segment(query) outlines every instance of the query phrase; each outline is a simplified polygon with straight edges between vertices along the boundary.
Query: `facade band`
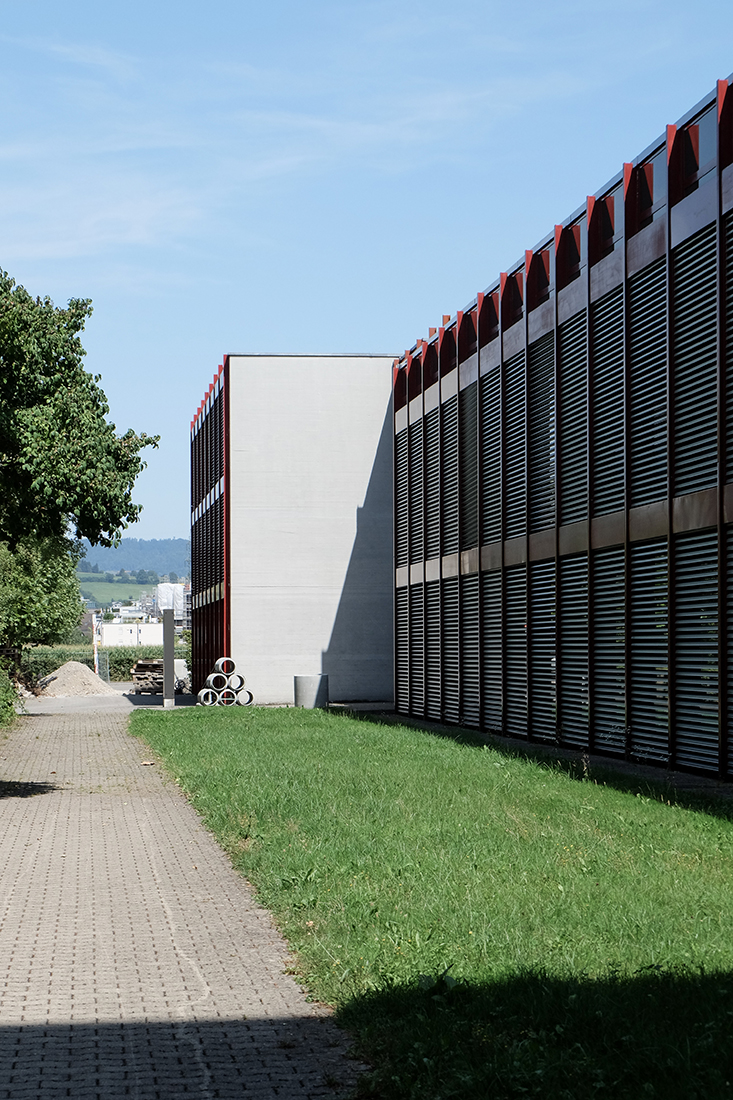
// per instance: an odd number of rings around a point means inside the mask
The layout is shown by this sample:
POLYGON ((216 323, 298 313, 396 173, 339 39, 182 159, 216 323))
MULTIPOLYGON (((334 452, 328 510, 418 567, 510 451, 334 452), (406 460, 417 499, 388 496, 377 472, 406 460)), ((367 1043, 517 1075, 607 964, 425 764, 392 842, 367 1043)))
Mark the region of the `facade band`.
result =
POLYGON ((227 363, 216 375, 191 425, 191 534, 192 592, 192 684, 195 691, 199 690, 219 657, 229 656, 229 619, 226 561, 227 557, 228 505, 226 458, 228 427, 228 408, 227 363))
POLYGON ((395 450, 396 705, 399 712, 503 734, 724 776, 732 773, 730 641, 733 628, 733 91, 721 80, 716 93, 699 104, 500 280, 398 361, 394 370, 395 450))

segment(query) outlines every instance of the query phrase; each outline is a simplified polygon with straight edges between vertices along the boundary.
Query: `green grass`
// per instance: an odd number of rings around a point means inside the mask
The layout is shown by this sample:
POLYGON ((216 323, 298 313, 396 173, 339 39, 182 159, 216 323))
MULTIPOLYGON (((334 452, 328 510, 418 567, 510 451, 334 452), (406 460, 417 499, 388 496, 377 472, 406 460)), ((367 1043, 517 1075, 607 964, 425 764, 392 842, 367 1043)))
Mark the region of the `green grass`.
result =
POLYGON ((131 728, 156 750, 277 921, 296 953, 298 974, 313 996, 334 1005, 373 1068, 359 1088, 382 1098, 512 1097, 733 1097, 733 873, 733 823, 726 807, 680 804, 662 786, 633 789, 609 775, 596 780, 466 738, 318 712, 255 709, 239 712, 194 709, 166 714, 137 711, 131 728))
POLYGON ((100 606, 110 604, 114 601, 138 600, 143 592, 151 593, 154 586, 146 585, 139 585, 133 582, 117 583, 119 582, 110 583, 97 579, 98 574, 79 574, 80 587, 83 595, 92 597, 100 606))

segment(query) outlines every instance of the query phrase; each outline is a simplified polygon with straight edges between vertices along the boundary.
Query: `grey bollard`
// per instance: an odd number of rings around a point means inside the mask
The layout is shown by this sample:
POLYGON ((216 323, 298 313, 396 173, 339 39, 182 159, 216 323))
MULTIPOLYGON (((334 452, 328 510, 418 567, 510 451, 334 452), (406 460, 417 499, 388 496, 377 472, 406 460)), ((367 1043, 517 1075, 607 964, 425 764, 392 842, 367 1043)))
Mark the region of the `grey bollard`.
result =
POLYGON ((294 698, 295 706, 308 709, 327 708, 329 700, 328 675, 322 674, 321 675, 299 676, 294 676, 294 698))

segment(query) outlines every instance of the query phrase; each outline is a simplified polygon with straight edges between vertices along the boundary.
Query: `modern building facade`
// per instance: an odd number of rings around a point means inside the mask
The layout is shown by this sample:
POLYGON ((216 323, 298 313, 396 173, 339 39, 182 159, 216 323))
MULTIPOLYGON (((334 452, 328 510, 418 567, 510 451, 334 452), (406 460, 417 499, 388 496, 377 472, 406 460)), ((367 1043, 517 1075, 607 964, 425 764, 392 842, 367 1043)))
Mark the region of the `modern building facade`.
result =
POLYGON ((328 674, 331 699, 342 701, 393 699, 393 628, 391 356, 227 355, 191 425, 192 527, 192 635, 194 688, 200 687, 218 657, 232 655, 259 703, 293 703, 293 676, 328 674))
POLYGON ((733 90, 722 80, 716 90, 648 148, 463 310, 406 352, 394 368, 396 702, 399 712, 524 738, 728 776, 733 769, 731 647, 733 640, 733 90))

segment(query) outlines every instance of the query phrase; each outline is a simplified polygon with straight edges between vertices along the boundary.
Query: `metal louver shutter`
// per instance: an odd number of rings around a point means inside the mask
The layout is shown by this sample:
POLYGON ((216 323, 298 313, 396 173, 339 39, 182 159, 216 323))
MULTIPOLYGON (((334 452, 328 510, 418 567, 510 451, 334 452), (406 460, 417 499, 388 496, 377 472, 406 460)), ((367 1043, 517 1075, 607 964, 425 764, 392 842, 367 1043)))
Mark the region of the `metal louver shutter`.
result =
POLYGON ((441 492, 442 510, 442 554, 458 552, 458 403, 457 396, 452 396, 441 406, 442 432, 441 492))
POLYGON ((424 560, 423 526, 424 484, 423 453, 423 422, 421 420, 409 426, 408 433, 409 461, 409 562, 420 562, 424 560))
POLYGON ((407 587, 396 589, 395 598, 396 617, 395 630, 395 703, 397 711, 404 714, 409 713, 409 628, 408 591, 407 587))
POLYGON ((498 365, 481 379, 481 426, 482 524, 481 543, 497 542, 501 537, 501 434, 500 371, 498 365))
POLYGON ((594 744, 598 748, 620 753, 624 753, 626 741, 625 656, 625 567, 623 546, 593 551, 593 630, 592 634, 594 710, 593 717, 594 744))
POLYGON ((556 573, 555 560, 532 563, 529 568, 529 596, 530 662, 530 722, 532 733, 543 740, 555 739, 557 726, 556 665, 556 573))
POLYGON ((458 577, 443 579, 442 656, 443 683, 442 687, 443 713, 446 722, 458 723, 460 716, 460 678, 459 655, 459 600, 458 577))
POLYGON ((631 493, 630 507, 665 498, 667 494, 666 277, 665 258, 660 258, 629 281, 629 341, 631 396, 631 437, 630 441, 631 493))
POLYGON ((725 265, 724 282, 724 316, 726 359, 725 366, 726 405, 726 451, 725 460, 726 472, 725 479, 727 483, 733 481, 733 211, 723 219, 724 230, 725 265))
POLYGON ((632 754, 638 759, 648 759, 667 762, 669 757, 668 658, 668 580, 667 539, 633 545, 630 550, 631 586, 630 598, 631 618, 631 640, 630 731, 632 754))
POLYGON ((460 549, 468 549, 478 546, 478 491, 477 382, 460 391, 459 399, 460 427, 460 498, 461 502, 460 523, 460 549))
POLYGON ((395 502, 396 520, 395 547, 396 567, 402 567, 408 565, 408 511, 409 491, 408 468, 408 433, 406 428, 397 434, 395 441, 395 502))
POLYGON ((625 468, 624 453, 625 441, 623 288, 619 287, 597 301, 591 308, 592 416, 592 515, 600 515, 623 509, 625 505, 625 468))
POLYGON ((425 635, 426 691, 425 712, 427 717, 438 721, 442 718, 441 695, 441 619, 440 596, 440 581, 433 581, 425 584, 425 635))
POLYGON ((558 329, 559 376, 560 382, 559 407, 559 524, 566 524, 587 518, 588 513, 587 408, 587 317, 585 309, 558 329))
POLYGON ((719 751, 718 688, 718 561, 717 532, 713 530, 676 536, 673 546, 674 608, 675 726, 675 764, 717 772, 719 751))
POLYGON ((426 558, 431 559, 440 557, 440 437, 439 408, 433 408, 425 417, 426 441, 426 517, 425 548, 426 558))
POLYGON ((525 370, 524 353, 522 352, 506 361, 504 368, 505 388, 504 457, 505 497, 505 538, 525 534, 527 530, 526 445, 525 370))
POLYGON ((561 742, 580 747, 587 747, 589 734, 588 564, 587 554, 561 558, 559 566, 559 652, 560 656, 559 691, 561 718, 561 742))
POLYGON ((500 731, 502 727, 502 646, 501 613, 501 572, 497 570, 481 574, 482 656, 482 685, 483 725, 486 730, 500 731))
POLYGON ((461 614, 461 641, 460 650, 461 672, 461 722, 466 726, 478 728, 480 721, 480 680, 479 639, 479 578, 477 573, 460 578, 461 598, 460 604, 461 614))
POLYGON ((554 333, 551 332, 529 347, 529 393, 528 397, 529 423, 529 528, 533 532, 555 525, 556 490, 555 479, 555 403, 554 380, 554 333))
POLYGON ((727 619, 726 634, 726 647, 728 656, 727 667, 727 730, 725 760, 721 761, 722 769, 726 775, 733 775, 733 660, 731 656, 733 652, 733 526, 726 526, 725 531, 726 583, 726 615, 727 619))
POLYGON ((716 228, 714 224, 695 234, 672 251, 673 368, 674 388, 674 448, 673 495, 680 495, 713 486, 717 483, 717 361, 716 228))
POLYGON ((410 713, 421 718, 424 714, 424 623, 423 584, 416 584, 409 587, 409 622, 410 626, 409 659, 410 713))
POLYGON ((528 684, 527 651, 527 578, 526 565, 517 565, 505 569, 505 626, 504 647, 506 688, 505 705, 505 727, 508 734, 519 736, 527 736, 527 688, 528 684))

